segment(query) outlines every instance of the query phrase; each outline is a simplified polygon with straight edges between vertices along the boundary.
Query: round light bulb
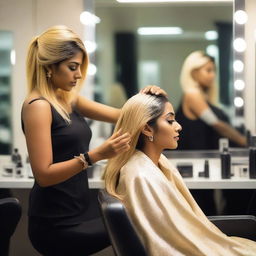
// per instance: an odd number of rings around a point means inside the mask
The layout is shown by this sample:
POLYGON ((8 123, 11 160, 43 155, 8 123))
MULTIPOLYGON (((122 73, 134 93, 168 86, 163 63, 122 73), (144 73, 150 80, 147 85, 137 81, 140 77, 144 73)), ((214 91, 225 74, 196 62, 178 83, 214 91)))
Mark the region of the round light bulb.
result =
POLYGON ((239 91, 241 91, 245 88, 245 84, 243 80, 238 79, 238 81, 237 79, 234 83, 234 88, 239 91))
POLYGON ((242 10, 239 10, 235 12, 234 15, 234 19, 236 23, 241 24, 241 25, 246 23, 248 19, 248 16, 246 12, 242 10))
POLYGON ((90 76, 94 76, 95 75, 97 71, 97 67, 93 64, 90 63, 88 66, 88 69, 87 74, 90 76))
POLYGON ((238 107, 239 108, 244 106, 244 100, 240 97, 235 97, 234 99, 234 103, 235 107, 238 107))
POLYGON ((235 60, 233 64, 234 71, 239 73, 243 71, 244 69, 244 63, 240 60, 235 60))
POLYGON ((246 48, 247 44, 246 46, 246 41, 242 38, 236 38, 233 43, 233 45, 234 49, 238 52, 244 52, 246 48))

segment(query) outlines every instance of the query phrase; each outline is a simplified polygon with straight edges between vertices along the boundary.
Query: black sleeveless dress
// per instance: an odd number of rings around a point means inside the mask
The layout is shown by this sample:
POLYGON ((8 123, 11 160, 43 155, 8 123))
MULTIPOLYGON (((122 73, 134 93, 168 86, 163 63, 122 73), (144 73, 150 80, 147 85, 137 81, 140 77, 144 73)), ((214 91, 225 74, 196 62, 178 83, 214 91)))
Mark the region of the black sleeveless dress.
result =
MULTIPOLYGON (((88 179, 86 170, 84 170, 65 181, 55 185, 46 187, 42 187, 35 181, 34 185, 30 193, 28 213, 29 219, 29 237, 34 247, 41 253, 45 255, 73 255, 75 256, 91 254, 104 248, 110 244, 102 222, 101 218, 95 219, 90 213, 90 191, 88 185, 88 179)), ((71 123, 69 124, 65 121, 55 109, 51 106, 52 119, 51 130, 51 134, 53 158, 53 164, 71 159, 75 156, 88 150, 91 137, 91 131, 86 121, 80 113, 74 109, 70 115, 71 123)), ((37 100, 45 100, 41 98, 33 100, 29 104, 37 100)))
MULTIPOLYGON (((219 145, 218 144, 219 138, 221 137, 212 127, 208 125, 200 119, 193 120, 186 117, 184 113, 181 104, 176 111, 176 119, 182 127, 182 129, 178 147, 178 150, 209 150, 218 149, 219 145)), ((210 108, 218 118, 218 119, 223 121, 229 123, 229 119, 227 115, 220 109, 209 103, 208 104, 210 108)))

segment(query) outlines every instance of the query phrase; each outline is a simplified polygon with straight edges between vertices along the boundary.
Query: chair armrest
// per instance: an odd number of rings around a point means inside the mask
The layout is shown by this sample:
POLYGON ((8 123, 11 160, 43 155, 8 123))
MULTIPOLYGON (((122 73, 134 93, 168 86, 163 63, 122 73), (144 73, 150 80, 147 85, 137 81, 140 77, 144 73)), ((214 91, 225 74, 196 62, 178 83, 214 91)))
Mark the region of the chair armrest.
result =
POLYGON ((236 236, 245 238, 256 241, 256 217, 251 215, 227 215, 225 216, 208 216, 208 219, 214 224, 224 233, 229 236, 236 236))

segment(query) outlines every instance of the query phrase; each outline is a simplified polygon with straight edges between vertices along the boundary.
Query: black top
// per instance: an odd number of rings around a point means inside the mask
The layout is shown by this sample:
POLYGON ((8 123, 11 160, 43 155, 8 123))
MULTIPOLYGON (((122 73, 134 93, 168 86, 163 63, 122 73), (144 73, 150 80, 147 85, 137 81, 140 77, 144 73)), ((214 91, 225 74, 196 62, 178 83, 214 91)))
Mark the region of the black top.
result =
MULTIPOLYGON (((87 171, 82 171, 67 180, 56 185, 45 187, 40 187, 36 181, 30 193, 29 206, 28 215, 47 218, 57 224, 75 224, 86 219, 86 211, 89 206, 89 193, 87 171)), ((51 132, 53 163, 69 160, 88 150, 89 144, 91 137, 91 131, 87 123, 83 117, 75 108, 70 115, 71 122, 69 125, 54 108, 51 104, 52 119, 51 132)), ((30 105, 34 100, 29 103, 30 105)))
MULTIPOLYGON (((204 150, 204 149, 208 150, 219 149, 219 139, 221 136, 210 126, 200 119, 196 119, 194 120, 187 118, 183 112, 182 105, 180 105, 176 113, 176 119, 182 127, 179 143, 178 141, 178 150, 204 150)), ((209 103, 208 104, 210 108, 218 118, 218 119, 229 123, 229 119, 225 113, 220 109, 216 107, 209 103)))

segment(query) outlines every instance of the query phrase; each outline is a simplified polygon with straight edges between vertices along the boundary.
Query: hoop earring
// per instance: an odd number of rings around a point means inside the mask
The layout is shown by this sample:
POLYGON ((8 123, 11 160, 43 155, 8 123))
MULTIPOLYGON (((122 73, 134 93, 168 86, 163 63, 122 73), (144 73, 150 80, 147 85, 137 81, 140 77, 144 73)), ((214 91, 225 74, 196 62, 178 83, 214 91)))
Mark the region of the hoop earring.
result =
POLYGON ((148 136, 149 141, 152 142, 153 142, 153 136, 148 136))

